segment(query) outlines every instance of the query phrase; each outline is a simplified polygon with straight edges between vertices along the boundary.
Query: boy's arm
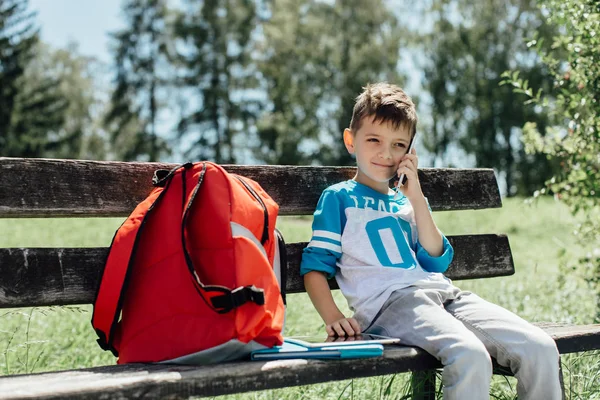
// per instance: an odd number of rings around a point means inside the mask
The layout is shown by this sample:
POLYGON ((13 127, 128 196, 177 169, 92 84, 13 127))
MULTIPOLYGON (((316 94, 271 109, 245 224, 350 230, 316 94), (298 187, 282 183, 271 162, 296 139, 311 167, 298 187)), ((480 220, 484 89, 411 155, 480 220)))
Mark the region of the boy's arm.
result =
POLYGON ((414 147, 410 154, 406 154, 399 166, 398 171, 398 175, 405 173, 407 177, 407 184, 400 188, 403 194, 409 199, 414 211, 418 235, 417 248, 416 253, 418 261, 425 270, 433 272, 445 272, 447 269, 453 257, 453 249, 449 242, 439 230, 436 225, 431 214, 429 207, 421 189, 417 171, 418 159, 414 147))
POLYGON ((326 325, 326 331, 329 336, 352 336, 360 333, 360 327, 357 321, 353 318, 346 318, 337 306, 333 298, 328 284, 327 279, 323 273, 319 271, 312 271, 304 274, 304 282, 306 290, 313 304, 326 325))
POLYGON ((418 235, 418 239, 422 247, 433 257, 438 257, 442 255, 444 251, 444 243, 443 238, 433 219, 426 201, 422 193, 415 199, 410 199, 415 215, 418 235))
POLYGON ((417 172, 418 160, 416 149, 413 148, 410 153, 404 155, 397 172, 398 176, 405 173, 407 180, 406 184, 400 188, 401 192, 409 199, 414 211, 418 234, 419 241, 424 249, 433 257, 437 257, 443 254, 444 248, 444 242, 442 236, 431 215, 428 205, 422 192, 417 172))
POLYGON ((335 191, 325 190, 322 194, 315 210, 313 222, 313 237, 303 252, 300 271, 304 279, 306 290, 313 304, 325 323, 328 335, 350 336, 360 333, 360 327, 355 319, 345 317, 339 309, 333 299, 327 281, 336 275, 336 262, 342 256, 341 237, 345 223, 345 216, 343 210, 343 206, 335 191))

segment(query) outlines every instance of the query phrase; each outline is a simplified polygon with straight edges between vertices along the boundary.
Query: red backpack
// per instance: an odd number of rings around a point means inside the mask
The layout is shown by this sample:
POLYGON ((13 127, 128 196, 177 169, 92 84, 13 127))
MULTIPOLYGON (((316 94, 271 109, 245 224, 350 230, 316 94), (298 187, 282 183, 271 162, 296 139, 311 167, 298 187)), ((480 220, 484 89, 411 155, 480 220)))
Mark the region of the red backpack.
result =
POLYGON ((284 298, 277 277, 286 271, 285 244, 275 228, 278 206, 258 184, 250 179, 226 172, 221 166, 208 162, 186 163, 170 171, 157 170, 153 179, 155 188, 135 209, 117 231, 111 245, 94 305, 92 324, 99 337, 98 343, 105 350, 111 350, 118 358, 118 363, 149 362, 205 363, 231 360, 246 356, 253 350, 282 344, 282 332, 284 316, 284 298))

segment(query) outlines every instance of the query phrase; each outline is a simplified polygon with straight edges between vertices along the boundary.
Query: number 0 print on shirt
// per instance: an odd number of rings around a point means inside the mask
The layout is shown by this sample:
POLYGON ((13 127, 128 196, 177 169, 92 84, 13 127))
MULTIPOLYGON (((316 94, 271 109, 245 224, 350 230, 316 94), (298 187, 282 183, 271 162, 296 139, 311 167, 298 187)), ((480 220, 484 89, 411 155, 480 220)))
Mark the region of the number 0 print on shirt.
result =
POLYGON ((402 228, 406 231, 409 237, 411 237, 411 231, 410 226, 407 221, 390 216, 385 217, 373 220, 367 223, 365 227, 367 234, 373 249, 381 265, 385 267, 392 267, 410 269, 416 267, 416 261, 405 237, 402 228), (393 240, 396 244, 395 248, 390 249, 386 249, 384 242, 384 237, 389 244, 393 240))

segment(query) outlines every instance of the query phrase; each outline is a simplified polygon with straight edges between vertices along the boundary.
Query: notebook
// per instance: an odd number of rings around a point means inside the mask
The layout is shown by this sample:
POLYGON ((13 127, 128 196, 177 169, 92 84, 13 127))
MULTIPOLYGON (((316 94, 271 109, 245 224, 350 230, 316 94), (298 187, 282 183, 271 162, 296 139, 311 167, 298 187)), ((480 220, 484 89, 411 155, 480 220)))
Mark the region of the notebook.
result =
POLYGON ((284 340, 283 345, 265 349, 256 350, 251 353, 251 360, 258 360, 293 359, 335 359, 358 358, 362 358, 380 356, 383 354, 383 345, 379 344, 372 344, 349 346, 332 346, 317 348, 311 348, 288 342, 284 340))
POLYGON ((283 345, 265 349, 256 350, 251 353, 251 360, 258 360, 293 359, 295 358, 308 359, 336 359, 361 358, 381 356, 383 353, 383 343, 399 343, 398 339, 390 338, 379 336, 370 336, 361 335, 361 337, 342 338, 304 337, 294 337, 284 338, 283 345))

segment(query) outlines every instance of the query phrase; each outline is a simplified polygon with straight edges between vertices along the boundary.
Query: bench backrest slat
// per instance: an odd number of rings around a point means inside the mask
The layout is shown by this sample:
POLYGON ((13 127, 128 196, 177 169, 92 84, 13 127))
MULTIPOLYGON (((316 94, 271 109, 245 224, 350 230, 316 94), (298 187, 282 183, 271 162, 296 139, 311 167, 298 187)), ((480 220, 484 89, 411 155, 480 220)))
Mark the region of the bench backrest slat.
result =
MULTIPOLYGON (((140 201, 152 190, 151 180, 155 169, 171 169, 178 164, 109 162, 70 160, 0 158, 0 217, 78 217, 127 216, 140 201)), ((331 184, 353 177, 356 168, 346 167, 265 166, 249 166, 227 165, 227 170, 256 180, 280 205, 280 215, 309 215, 313 213, 322 190, 331 184)), ((419 169, 419 175, 424 193, 429 199, 432 210, 457 210, 501 207, 501 201, 493 169, 419 169)))
MULTIPOLYGON (((126 217, 153 188, 151 182, 155 169, 173 169, 178 164, 73 160, 0 158, 0 218, 31 217, 126 217)), ((84 304, 93 302, 101 276, 108 248, 0 248, 0 308, 76 304, 84 304)), ((280 204, 280 215, 311 215, 323 189, 330 185, 354 177, 355 167, 274 166, 254 166, 224 165, 227 170, 256 180, 280 204)), ((493 169, 419 169, 421 185, 433 211, 495 208, 501 206, 501 199, 493 169)), ((515 272, 508 239, 502 234, 449 236, 455 251, 455 258, 447 273, 451 279, 468 279, 509 275, 515 272)), ((289 293, 304 292, 303 280, 299 274, 301 255, 306 243, 288 243, 288 277, 286 286, 289 293)), ((329 282, 333 290, 337 287, 334 279, 329 282)))
MULTIPOLYGON (((0 308, 92 303, 94 299, 97 286, 101 278, 102 271, 108 248, 67 248, 63 249, 39 248, 31 249, 0 249, 0 308)), ((500 235, 467 235, 465 236, 450 236, 449 239, 456 251, 455 259, 446 276, 452 279, 467 279, 508 275, 514 273, 513 262, 507 237, 500 235)), ((289 293, 304 292, 303 280, 298 273, 302 250, 307 243, 287 244, 288 258, 288 276, 286 288, 289 293)), ((338 288, 334 279, 329 282, 333 290, 338 288)))

